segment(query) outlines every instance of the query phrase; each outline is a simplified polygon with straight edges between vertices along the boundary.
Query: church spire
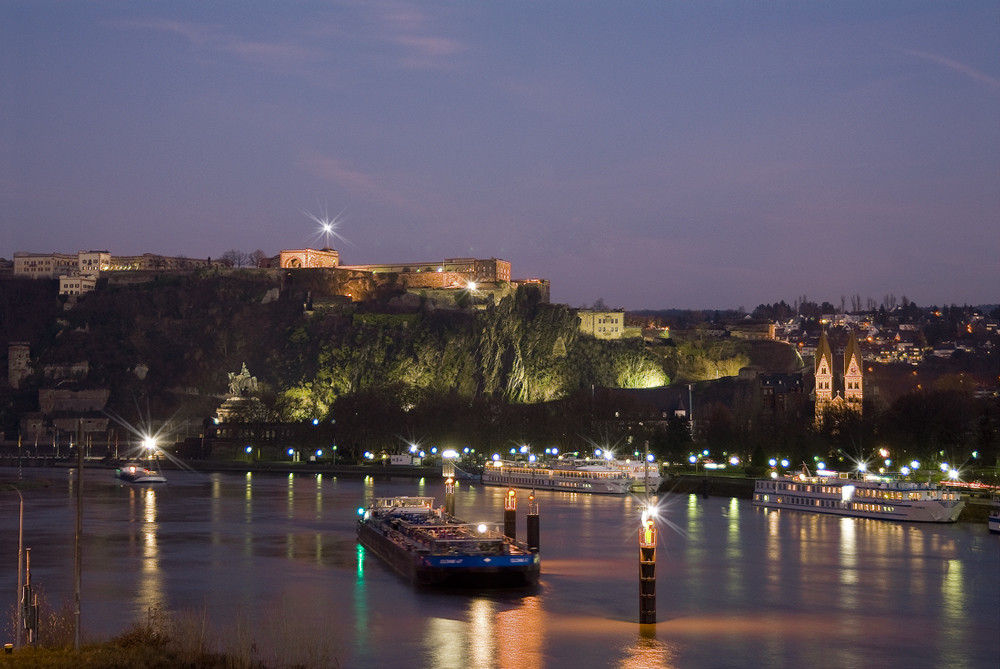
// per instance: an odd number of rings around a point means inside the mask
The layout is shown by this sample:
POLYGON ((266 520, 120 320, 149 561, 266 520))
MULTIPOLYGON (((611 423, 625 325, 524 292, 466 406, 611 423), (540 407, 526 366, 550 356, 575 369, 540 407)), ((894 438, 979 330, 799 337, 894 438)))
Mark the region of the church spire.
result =
POLYGON ((821 423, 824 410, 833 401, 833 355, 825 330, 822 330, 815 354, 814 376, 815 380, 814 390, 815 404, 815 420, 817 424, 821 423))
POLYGON ((844 357, 844 379, 845 399, 849 406, 860 412, 863 400, 863 389, 862 380, 863 360, 857 338, 851 330, 844 357))

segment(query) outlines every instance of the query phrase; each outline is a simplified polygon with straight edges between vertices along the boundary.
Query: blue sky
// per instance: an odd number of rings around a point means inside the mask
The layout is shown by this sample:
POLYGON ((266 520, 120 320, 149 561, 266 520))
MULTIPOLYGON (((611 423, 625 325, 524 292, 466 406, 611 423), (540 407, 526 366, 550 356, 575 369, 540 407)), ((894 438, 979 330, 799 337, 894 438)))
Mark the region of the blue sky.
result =
POLYGON ((610 2, 568 1, 340 2, 68 2, 4 0, 0 13, 0 253, 85 250, 217 257, 230 248, 268 253, 322 243, 307 213, 340 215, 338 248, 345 263, 423 262, 467 255, 511 260, 514 278, 548 277, 553 300, 578 306, 598 300, 624 308, 737 308, 806 295, 816 301, 905 295, 919 305, 1000 301, 1000 3, 990 2, 808 2, 610 2))

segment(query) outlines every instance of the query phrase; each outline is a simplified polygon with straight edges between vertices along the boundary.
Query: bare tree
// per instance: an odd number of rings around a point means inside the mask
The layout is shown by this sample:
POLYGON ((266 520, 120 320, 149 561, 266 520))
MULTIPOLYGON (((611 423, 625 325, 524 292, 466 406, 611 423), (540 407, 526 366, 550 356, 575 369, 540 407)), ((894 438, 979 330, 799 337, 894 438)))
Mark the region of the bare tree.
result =
POLYGON ((249 254, 249 266, 258 268, 267 266, 268 257, 263 250, 258 249, 249 254))
POLYGON ((220 261, 224 264, 230 267, 246 267, 250 261, 250 255, 242 251, 232 249, 222 254, 220 261))

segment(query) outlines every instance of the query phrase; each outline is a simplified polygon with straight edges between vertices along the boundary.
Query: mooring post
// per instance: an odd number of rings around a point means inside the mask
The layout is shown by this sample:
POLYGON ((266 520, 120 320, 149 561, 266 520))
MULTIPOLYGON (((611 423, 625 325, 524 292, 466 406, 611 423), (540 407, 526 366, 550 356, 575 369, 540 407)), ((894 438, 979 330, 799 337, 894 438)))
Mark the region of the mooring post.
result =
POLYGON ((527 518, 527 543, 531 551, 537 553, 540 547, 539 540, 539 511, 537 502, 533 493, 529 495, 527 518))
POLYGON ((639 532, 639 568, 640 584, 639 620, 640 624, 651 624, 656 622, 655 566, 656 562, 656 530, 653 519, 649 516, 648 508, 644 508, 642 512, 642 526, 639 532))
POLYGON ((446 479, 445 486, 445 512, 449 515, 454 516, 455 512, 455 502, 454 479, 450 477, 446 479))
POLYGON ((516 492, 512 489, 508 489, 504 502, 504 535, 512 540, 516 540, 516 492))
POLYGON ((26 633, 26 641, 29 646, 34 646, 37 641, 37 630, 38 616, 37 595, 33 590, 31 582, 30 548, 25 548, 25 582, 21 597, 22 617, 21 621, 23 628, 26 633))

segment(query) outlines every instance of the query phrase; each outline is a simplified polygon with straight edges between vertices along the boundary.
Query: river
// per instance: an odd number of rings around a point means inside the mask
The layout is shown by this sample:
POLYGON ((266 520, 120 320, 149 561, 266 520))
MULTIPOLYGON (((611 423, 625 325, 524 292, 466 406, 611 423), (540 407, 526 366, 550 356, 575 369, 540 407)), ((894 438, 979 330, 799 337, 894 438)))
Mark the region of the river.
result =
MULTIPOLYGON (((441 480, 364 479, 314 475, 208 474, 171 470, 169 483, 151 488, 119 484, 107 470, 85 470, 81 614, 85 639, 108 639, 158 608, 169 611, 187 638, 256 658, 344 668, 399 667, 536 669, 566 667, 672 668, 773 667, 950 667, 968 669, 1000 666, 1000 536, 990 535, 984 524, 921 525, 757 509, 744 499, 668 494, 658 496, 657 624, 639 628, 638 557, 639 498, 539 491, 542 573, 539 587, 525 592, 476 594, 415 589, 355 542, 355 511, 376 496, 411 495, 444 496, 441 480)), ((24 489, 24 545, 31 549, 32 580, 55 606, 74 600, 75 470, 24 469, 30 485, 24 489)), ((18 497, 0 484, 0 604, 6 620, 16 594, 18 497)), ((456 515, 471 520, 502 520, 504 489, 463 483, 456 494, 456 515)), ((517 532, 524 538, 526 495, 521 493, 517 532)), ((17 469, 0 467, 0 482, 17 479, 17 469)))

